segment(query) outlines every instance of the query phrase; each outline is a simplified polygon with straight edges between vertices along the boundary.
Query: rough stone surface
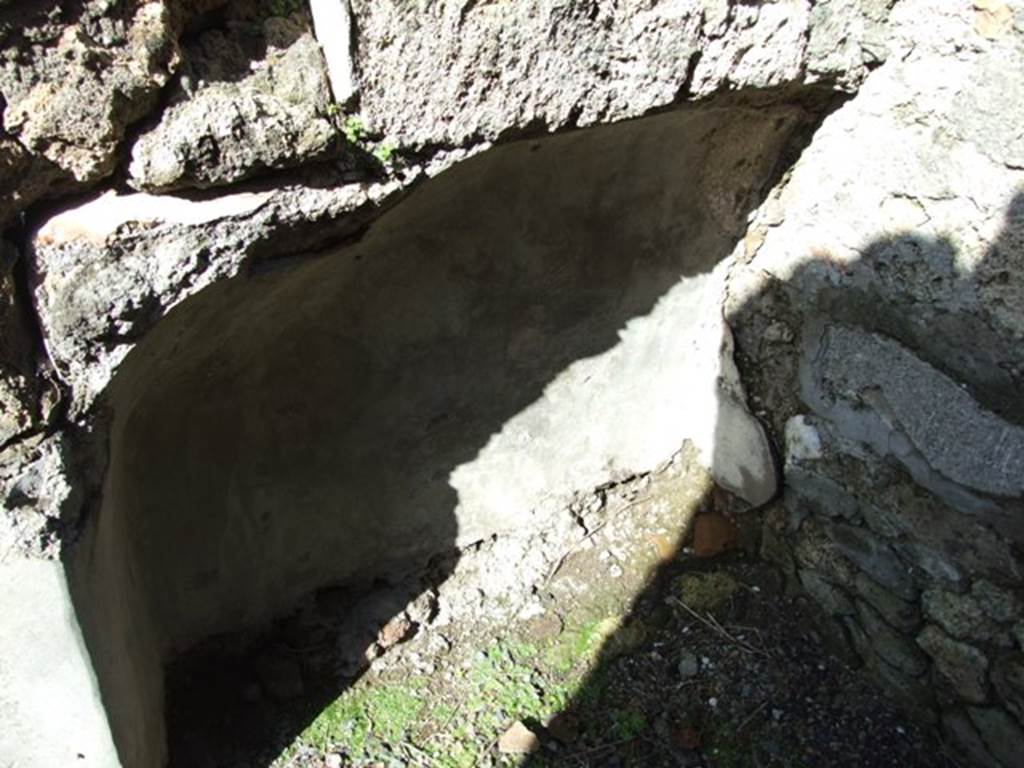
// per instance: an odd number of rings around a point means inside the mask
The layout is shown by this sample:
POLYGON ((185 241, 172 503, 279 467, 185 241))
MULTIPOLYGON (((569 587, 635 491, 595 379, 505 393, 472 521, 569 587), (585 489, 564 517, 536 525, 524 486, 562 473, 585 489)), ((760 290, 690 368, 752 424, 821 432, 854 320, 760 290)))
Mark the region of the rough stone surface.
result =
POLYGON ((884 35, 876 21, 880 9, 847 2, 817 3, 831 9, 818 11, 813 50, 808 51, 807 36, 814 22, 805 2, 752 4, 721 0, 600 3, 596 2, 437 2, 421 5, 355 0, 350 4, 361 37, 357 60, 362 109, 370 124, 402 145, 456 144, 498 138, 512 126, 557 129, 633 117, 684 99, 748 87, 765 87, 802 80, 810 67, 822 78, 842 74, 853 88, 883 51, 868 52, 884 35), (847 61, 840 62, 832 53, 842 37, 847 61))
POLYGON ((1021 598, 1012 592, 982 579, 978 579, 972 586, 971 596, 989 618, 999 622, 1009 622, 1019 617, 1024 609, 1021 598))
POLYGON ((839 616, 856 614, 856 610, 853 600, 843 589, 826 581, 813 571, 801 569, 798 573, 801 583, 806 591, 830 614, 839 616))
POLYGON ((799 527, 800 534, 793 548, 793 556, 798 564, 818 571, 826 579, 837 584, 852 584, 857 572, 855 567, 838 546, 825 532, 825 526, 813 519, 809 519, 799 527))
POLYGON ((1019 722, 1024 723, 1024 654, 1014 653, 1002 657, 994 664, 991 677, 994 686, 996 690, 1008 709, 1015 715, 1019 722))
POLYGON ((880 614, 887 624, 902 632, 912 632, 921 622, 921 612, 916 602, 907 601, 897 596, 864 573, 857 573, 854 584, 857 593, 880 614))
POLYGON ((1008 647, 1013 644, 1008 632, 988 616, 976 596, 979 588, 975 585, 970 594, 957 594, 938 589, 926 590, 922 595, 922 604, 925 615, 944 629, 947 633, 959 639, 991 642, 1008 647))
POLYGON ((43 382, 36 375, 36 346, 29 320, 30 309, 25 306, 27 298, 19 288, 15 275, 20 256, 16 248, 8 242, 0 240, 0 446, 8 443, 12 438, 29 431, 41 421, 43 405, 41 401, 43 382))
POLYGON ((995 759, 982 740, 967 714, 960 710, 952 710, 943 713, 941 723, 943 732, 954 746, 957 751, 973 764, 980 766, 990 766, 996 764, 995 759))
MULTIPOLYGON (((845 627, 868 666, 897 696, 914 686, 893 652, 886 659, 872 638, 886 627, 903 641, 913 636, 934 661, 935 697, 913 697, 940 717, 951 744, 977 765, 1015 764, 1003 747, 1014 733, 1010 662, 998 662, 1019 639, 1024 493, 1022 318, 1019 273, 1024 255, 1024 165, 1021 161, 1020 67, 1024 65, 1024 6, 1017 2, 951 4, 936 0, 907 0, 894 4, 881 33, 889 50, 850 101, 825 121, 786 180, 762 204, 735 255, 726 312, 736 337, 739 367, 755 411, 770 421, 785 450, 787 523, 764 526, 772 558, 820 569, 840 552, 854 573, 833 569, 827 581, 875 609, 844 617, 845 627), (992 704, 969 718, 954 706, 956 701, 992 704), (1007 693, 989 690, 988 667, 1007 693)), ((858 47, 871 50, 872 22, 885 4, 866 4, 858 47)), ((838 4, 813 9, 809 50, 826 51, 814 39, 838 4)), ((835 610, 834 592, 807 581, 806 592, 828 610, 835 610)), ((819 61, 842 61, 850 49, 834 41, 819 61)))
POLYGON ((835 78, 852 88, 875 66, 884 61, 888 46, 888 17, 895 0, 834 0, 811 4, 810 31, 807 45, 808 71, 812 76, 835 78))
POLYGON ((1019 138, 1012 135, 1018 83, 1010 74, 1023 55, 1018 34, 987 41, 972 29, 973 13, 967 5, 953 7, 938 0, 903 2, 894 7, 895 51, 904 51, 871 75, 856 99, 819 133, 776 203, 752 227, 758 238, 748 240, 749 255, 768 276, 808 289, 805 303, 833 317, 888 336, 915 350, 927 362, 963 383, 982 406, 1002 415, 1019 414, 1019 353, 1011 341, 1022 329, 1013 298, 1014 282, 996 279, 1017 260, 1020 214, 1013 197, 1020 186, 1019 138), (936 20, 926 33, 916 28, 923 15, 936 20), (785 222, 774 222, 776 210, 785 210, 785 222), (856 142, 858 152, 844 152, 842 146, 856 142), (802 199, 814 201, 814 205, 793 206, 802 199))
POLYGON ((760 555, 767 560, 779 566, 786 575, 791 576, 796 574, 797 568, 794 558, 793 551, 786 540, 784 512, 782 512, 781 505, 777 505, 765 511, 765 521, 762 532, 760 555))
POLYGON ((813 429, 821 454, 814 458, 801 456, 787 449, 787 505, 801 515, 812 514, 825 517, 841 517, 857 524, 861 523, 888 542, 908 564, 915 581, 925 585, 937 582, 952 591, 961 592, 969 588, 969 577, 1015 582, 1022 576, 1011 544, 971 516, 962 514, 916 484, 908 474, 893 467, 871 448, 842 438, 834 425, 817 417, 799 416, 808 429, 813 429), (878 494, 872 489, 887 488, 886 494, 878 494))
POLYGON ((878 656, 890 665, 908 675, 916 677, 924 673, 928 666, 927 659, 906 635, 900 633, 885 623, 880 614, 863 601, 857 601, 856 606, 861 625, 866 633, 868 641, 878 656))
POLYGON ((902 598, 911 599, 916 598, 916 590, 905 566, 892 548, 881 539, 862 528, 840 524, 826 526, 826 533, 835 543, 839 550, 867 574, 902 598))
POLYGON ((988 660, 981 651, 969 645, 951 639, 935 626, 927 625, 918 636, 916 641, 934 660, 939 673, 948 680, 958 695, 966 701, 974 703, 984 703, 988 697, 988 688, 986 678, 988 660))
POLYGON ((34 558, 57 559, 61 554, 63 544, 74 537, 84 501, 85 488, 77 469, 78 463, 69 439, 60 433, 50 437, 38 436, 10 447, 0 455, 0 492, 2 496, 0 511, 0 563, 10 557, 27 556, 34 558))
POLYGON ((1007 768, 1012 768, 1020 763, 1020 746, 1024 741, 1024 730, 1010 717, 1003 711, 998 709, 971 707, 968 711, 969 717, 976 727, 985 745, 999 763, 1007 768))
POLYGON ((969 504, 971 498, 958 489, 970 489, 1001 496, 1020 496, 1024 491, 1024 427, 1018 427, 979 407, 963 389, 895 342, 847 326, 829 325, 817 336, 808 332, 803 398, 824 417, 836 422, 847 437, 864 441, 880 453, 893 455, 906 465, 917 481, 957 504, 969 504), (946 480, 956 484, 956 490, 946 490, 946 480), (935 418, 937 411, 945 415, 940 421, 935 418))
POLYGON ((786 498, 787 505, 795 514, 802 515, 816 513, 829 517, 844 518, 848 520, 856 520, 860 514, 860 507, 856 499, 852 496, 836 481, 798 466, 790 460, 792 456, 787 456, 788 471, 786 473, 787 485, 792 491, 786 498))
POLYGON ((114 370, 134 344, 174 305, 215 281, 237 274, 244 264, 256 261, 284 237, 297 251, 349 235, 382 198, 402 187, 399 183, 364 182, 334 187, 295 180, 292 184, 229 194, 207 201, 142 193, 121 195, 108 192, 46 221, 33 236, 35 300, 49 356, 58 374, 72 391, 72 412, 85 411, 110 380, 114 370), (343 213, 352 215, 348 220, 338 219, 343 213))
POLYGON ((331 100, 321 52, 313 36, 306 13, 266 17, 260 8, 249 3, 231 3, 225 28, 210 30, 184 46, 182 66, 173 103, 163 112, 158 123, 140 136, 132 146, 131 185, 146 192, 229 184, 270 169, 278 169, 325 157, 340 145, 339 133, 327 111, 331 100))
POLYGON ((58 6, 19 2, 0 9, 0 92, 4 101, 3 128, 28 154, 12 147, 0 169, 6 172, 0 184, 3 194, 0 224, 7 224, 15 213, 41 196, 55 192, 58 183, 65 194, 77 184, 95 181, 113 172, 127 127, 151 109, 178 60, 175 25, 167 5, 162 1, 132 0, 112 4, 103 0, 84 0, 58 6))

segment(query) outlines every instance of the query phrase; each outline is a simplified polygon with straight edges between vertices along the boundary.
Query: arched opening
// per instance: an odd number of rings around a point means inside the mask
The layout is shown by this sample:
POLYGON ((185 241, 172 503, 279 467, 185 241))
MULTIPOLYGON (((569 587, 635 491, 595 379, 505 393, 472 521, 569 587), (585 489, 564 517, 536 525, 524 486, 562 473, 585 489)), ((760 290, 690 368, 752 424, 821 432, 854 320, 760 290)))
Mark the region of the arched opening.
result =
MULTIPOLYGON (((691 441, 714 440, 721 339, 721 264, 744 232, 745 217, 786 164, 790 147, 817 119, 815 109, 769 100, 755 107, 737 101, 498 147, 430 181, 374 223, 354 244, 288 261, 214 285, 175 308, 128 357, 106 395, 112 413, 103 503, 70 567, 79 611, 124 764, 158 766, 165 760, 164 666, 205 637, 263 625, 318 588, 396 582, 473 542, 524 526, 548 526, 576 491, 647 471, 691 441)), ((768 460, 754 452, 753 464, 731 475, 756 481, 768 460)))

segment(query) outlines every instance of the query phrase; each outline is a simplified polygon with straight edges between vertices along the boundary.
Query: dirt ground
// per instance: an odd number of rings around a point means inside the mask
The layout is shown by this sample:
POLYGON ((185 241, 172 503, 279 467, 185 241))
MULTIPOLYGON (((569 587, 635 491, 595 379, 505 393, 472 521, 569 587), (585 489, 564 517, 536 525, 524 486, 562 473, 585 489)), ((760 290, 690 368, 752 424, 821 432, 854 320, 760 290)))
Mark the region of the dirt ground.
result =
POLYGON ((823 619, 802 595, 786 592, 780 572, 755 556, 742 535, 717 557, 697 557, 690 546, 679 546, 679 533, 692 529, 693 514, 712 508, 707 484, 685 466, 671 478, 638 478, 578 506, 577 526, 540 540, 486 542, 460 555, 455 575, 442 584, 421 580, 321 592, 268 632, 211 640, 170 668, 168 690, 171 765, 179 768, 375 768, 514 766, 769 768, 867 767, 944 768, 956 765, 932 734, 914 723, 863 674, 826 650, 823 619), (677 497, 680 484, 692 489, 685 505, 659 503, 667 488, 677 497))

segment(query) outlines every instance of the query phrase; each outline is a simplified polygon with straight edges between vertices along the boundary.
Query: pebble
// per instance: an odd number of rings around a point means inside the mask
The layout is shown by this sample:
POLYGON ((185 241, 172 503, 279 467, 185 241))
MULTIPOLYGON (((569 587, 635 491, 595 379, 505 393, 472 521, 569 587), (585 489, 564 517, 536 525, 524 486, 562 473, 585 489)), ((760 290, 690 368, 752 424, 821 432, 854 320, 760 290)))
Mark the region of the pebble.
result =
POLYGON ((537 750, 540 746, 538 736, 520 721, 516 721, 498 740, 497 744, 499 752, 506 754, 528 754, 537 750))
POLYGON ((685 651, 681 656, 677 666, 679 676, 684 679, 688 679, 696 675, 699 670, 698 661, 695 655, 685 651))

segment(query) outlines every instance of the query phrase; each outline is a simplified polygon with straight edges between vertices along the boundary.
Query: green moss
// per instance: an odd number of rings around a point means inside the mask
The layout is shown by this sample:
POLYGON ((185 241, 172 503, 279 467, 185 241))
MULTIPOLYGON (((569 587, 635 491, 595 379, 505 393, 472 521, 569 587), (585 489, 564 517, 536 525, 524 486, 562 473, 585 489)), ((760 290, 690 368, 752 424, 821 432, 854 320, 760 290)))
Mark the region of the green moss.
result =
POLYGON ((688 573, 677 578, 674 583, 675 591, 680 600, 692 609, 699 612, 704 612, 712 610, 725 602, 740 589, 740 584, 730 574, 723 572, 709 572, 707 573, 688 573))
POLYGON ((501 726, 516 720, 534 719, 543 720, 565 705, 568 699, 568 691, 564 686, 549 682, 532 663, 538 656, 538 650, 533 645, 522 643, 500 643, 491 647, 474 667, 471 679, 473 690, 470 700, 471 707, 482 715, 487 725, 501 726))
MULTIPOLYGON (((625 708, 611 723, 618 738, 629 740, 648 729, 646 719, 623 702, 609 703, 607 677, 603 657, 633 648, 647 637, 641 622, 627 622, 606 605, 589 605, 568 628, 549 640, 530 642, 526 633, 497 640, 466 667, 453 666, 444 685, 445 699, 439 702, 425 678, 402 679, 388 676, 371 681, 364 678, 332 702, 301 735, 297 741, 322 752, 341 746, 356 761, 388 761, 397 754, 416 755, 423 764, 445 768, 468 768, 486 762, 497 738, 515 721, 544 722, 570 707, 596 713, 625 708)), ((586 722, 609 727, 606 716, 585 717, 586 722)), ((596 741, 608 738, 608 732, 590 734, 596 741)), ((281 758, 286 762, 294 747, 281 758)))
POLYGON ((644 714, 633 709, 627 709, 615 713, 613 721, 613 731, 614 735, 617 740, 626 741, 634 739, 638 737, 647 730, 648 726, 647 720, 644 714))
POLYGON ((627 621, 625 616, 609 616, 598 620, 587 621, 575 628, 566 631, 544 652, 544 659, 554 672, 565 675, 576 669, 593 666, 599 657, 607 659, 632 651, 647 639, 647 630, 644 624, 638 621, 627 621))
POLYGON ((546 649, 543 655, 545 661, 553 670, 563 675, 594 661, 606 636, 604 630, 608 627, 599 620, 591 620, 564 632, 546 649))
POLYGON ((417 719, 423 707, 420 693, 425 686, 423 679, 414 679, 405 685, 387 684, 362 689, 346 691, 319 714, 300 736, 298 740, 323 751, 335 744, 342 744, 354 755, 363 752, 371 738, 388 743, 395 743, 405 738, 410 727, 417 719))

